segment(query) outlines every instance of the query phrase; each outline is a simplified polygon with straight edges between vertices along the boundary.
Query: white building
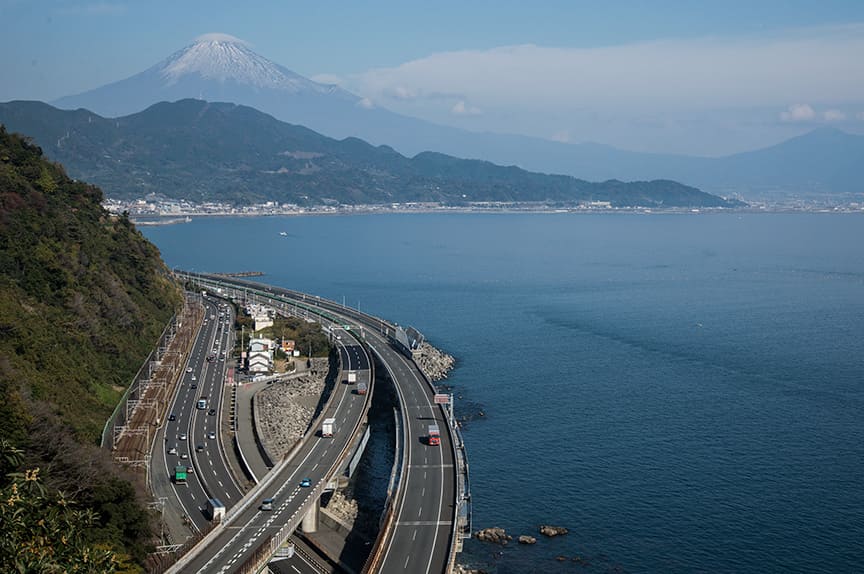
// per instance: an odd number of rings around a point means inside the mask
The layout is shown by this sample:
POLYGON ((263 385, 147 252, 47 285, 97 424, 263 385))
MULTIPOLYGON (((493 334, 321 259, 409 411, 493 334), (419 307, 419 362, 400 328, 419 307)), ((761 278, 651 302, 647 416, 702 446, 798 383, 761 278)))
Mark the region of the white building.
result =
POLYGON ((254 329, 256 332, 273 325, 272 313, 272 309, 263 305, 251 304, 245 308, 249 316, 253 319, 254 325, 254 329))
POLYGON ((256 332, 273 325, 273 320, 270 316, 266 314, 253 316, 254 324, 254 329, 256 332))
POLYGON ((250 340, 248 356, 248 372, 253 373, 264 373, 273 371, 274 345, 272 340, 264 338, 254 338, 250 340))

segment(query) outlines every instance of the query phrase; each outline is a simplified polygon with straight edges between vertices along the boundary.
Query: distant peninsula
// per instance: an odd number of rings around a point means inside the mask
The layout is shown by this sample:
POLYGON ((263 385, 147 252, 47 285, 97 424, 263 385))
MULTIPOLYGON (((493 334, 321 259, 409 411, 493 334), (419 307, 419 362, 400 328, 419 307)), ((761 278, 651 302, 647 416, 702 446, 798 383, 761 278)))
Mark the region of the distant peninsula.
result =
POLYGON ((598 203, 613 208, 731 208, 744 206, 742 202, 710 194, 670 180, 590 182, 570 176, 533 173, 514 166, 500 166, 484 161, 463 159, 426 151, 409 159, 387 146, 373 146, 357 138, 331 139, 301 126, 283 123, 250 107, 190 99, 156 104, 139 113, 112 119, 104 118, 86 110, 63 111, 41 102, 18 101, 0 104, 0 121, 7 129, 27 135, 53 160, 63 163, 71 176, 98 184, 110 199, 131 199, 154 195, 199 203, 218 202, 237 206, 270 202, 308 207, 320 206, 389 205, 394 203, 431 202, 451 208, 485 202, 506 203, 543 203, 555 209, 598 203))

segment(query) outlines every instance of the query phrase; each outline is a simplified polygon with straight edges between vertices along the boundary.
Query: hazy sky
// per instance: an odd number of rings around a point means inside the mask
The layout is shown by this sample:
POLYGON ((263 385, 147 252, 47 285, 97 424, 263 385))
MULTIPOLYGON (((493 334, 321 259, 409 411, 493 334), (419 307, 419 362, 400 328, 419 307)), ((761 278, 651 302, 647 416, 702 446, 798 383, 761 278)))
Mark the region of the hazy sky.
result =
POLYGON ((864 134, 864 0, 832 1, 758 0, 694 1, 520 1, 500 0, 244 2, 194 1, 89 2, 70 0, 0 0, 0 100, 35 99, 48 101, 139 73, 205 33, 220 32, 240 37, 262 55, 312 79, 338 83, 379 106, 466 129, 518 133, 569 142, 594 141, 626 149, 717 155, 768 145, 824 124, 864 134))

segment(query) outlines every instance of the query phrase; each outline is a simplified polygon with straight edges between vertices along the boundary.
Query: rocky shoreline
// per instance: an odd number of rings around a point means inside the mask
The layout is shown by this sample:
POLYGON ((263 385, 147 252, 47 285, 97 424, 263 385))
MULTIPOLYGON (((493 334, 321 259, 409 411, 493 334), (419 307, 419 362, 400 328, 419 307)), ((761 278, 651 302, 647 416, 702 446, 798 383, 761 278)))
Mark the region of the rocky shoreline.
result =
POLYGON ((413 354, 416 362, 420 369, 431 382, 436 382, 447 378, 447 374, 454 368, 455 360, 452 356, 434 347, 425 340, 413 354))
MULTIPOLYGON (((474 533, 473 537, 479 541, 506 546, 513 540, 513 536, 507 533, 502 527, 488 527, 474 533)), ((559 526, 542 525, 538 527, 539 534, 549 538, 566 535, 570 532, 567 528, 559 526)), ((486 570, 473 568, 466 565, 457 564, 454 570, 455 574, 485 574, 486 570)), ((590 565, 589 561, 579 555, 571 558, 562 555, 558 555, 553 558, 557 561, 571 561, 586 566, 590 565)), ((517 536, 516 541, 522 545, 535 545, 538 541, 535 536, 525 534, 517 536)), ((496 555, 501 556, 503 552, 498 551, 496 555)))

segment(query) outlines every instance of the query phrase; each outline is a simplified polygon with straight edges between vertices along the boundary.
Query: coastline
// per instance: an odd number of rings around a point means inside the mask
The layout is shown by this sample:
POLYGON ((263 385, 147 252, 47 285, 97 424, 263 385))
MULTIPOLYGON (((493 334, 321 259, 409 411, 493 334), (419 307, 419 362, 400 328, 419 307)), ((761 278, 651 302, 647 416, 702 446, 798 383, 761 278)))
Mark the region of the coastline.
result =
MULTIPOLYGON (((656 215, 742 214, 757 213, 797 213, 864 214, 864 204, 853 203, 848 205, 829 207, 782 205, 752 205, 740 208, 706 208, 582 207, 560 208, 533 206, 444 207, 422 206, 351 206, 338 208, 266 210, 254 211, 246 209, 192 210, 180 212, 135 212, 127 210, 133 223, 138 226, 156 226, 188 223, 197 218, 224 217, 277 217, 366 215, 389 214, 432 214, 436 213, 459 214, 549 214, 598 215, 621 214, 656 215)), ((120 214, 114 205, 105 205, 111 213, 120 214)))

